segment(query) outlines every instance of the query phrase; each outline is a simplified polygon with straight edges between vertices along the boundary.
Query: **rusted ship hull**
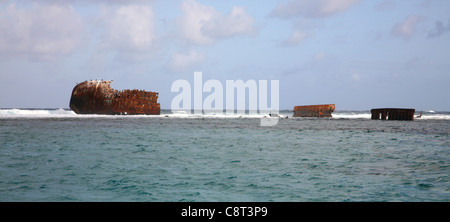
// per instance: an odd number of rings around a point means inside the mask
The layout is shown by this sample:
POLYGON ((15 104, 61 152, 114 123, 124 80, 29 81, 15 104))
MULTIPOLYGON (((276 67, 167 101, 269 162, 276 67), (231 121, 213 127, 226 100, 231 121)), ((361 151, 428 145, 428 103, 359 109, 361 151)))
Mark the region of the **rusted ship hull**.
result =
POLYGON ((315 105, 299 106, 295 106, 294 108, 294 112, 293 117, 332 117, 332 113, 335 109, 335 104, 325 104, 323 105, 315 105))
POLYGON ((92 80, 80 83, 75 86, 72 92, 69 106, 76 114, 96 114, 119 115, 123 114, 132 115, 142 114, 151 115, 160 115, 160 105, 157 101, 158 97, 158 93, 141 90, 124 90, 120 91, 115 89, 112 89, 110 85, 113 81, 106 81, 92 80))
POLYGON ((371 112, 371 119, 392 120, 413 120, 414 118, 415 109, 394 108, 383 108, 381 109, 372 109, 371 112))

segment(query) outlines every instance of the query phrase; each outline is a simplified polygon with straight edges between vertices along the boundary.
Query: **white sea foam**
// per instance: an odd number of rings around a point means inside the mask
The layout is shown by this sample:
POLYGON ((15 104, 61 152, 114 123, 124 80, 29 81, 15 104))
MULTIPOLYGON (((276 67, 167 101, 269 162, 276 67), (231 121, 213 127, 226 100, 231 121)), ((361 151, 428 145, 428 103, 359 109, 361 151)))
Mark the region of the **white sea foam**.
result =
POLYGON ((339 119, 369 119, 371 118, 371 114, 369 113, 358 113, 350 112, 346 112, 344 113, 334 113, 332 114, 332 118, 339 119))
POLYGON ((161 114, 160 116, 176 118, 284 118, 288 115, 279 115, 279 117, 272 117, 268 114, 236 114, 238 113, 230 114, 223 113, 221 114, 215 114, 211 113, 201 114, 181 113, 175 112, 177 113, 173 113, 161 114))
POLYGON ((21 118, 19 117, 37 118, 42 117, 40 118, 57 117, 64 117, 77 116, 77 114, 70 110, 66 110, 61 108, 59 109, 7 109, 0 109, 0 118, 21 118))
POLYGON ((416 117, 415 116, 415 120, 424 119, 435 119, 450 120, 450 114, 437 114, 429 115, 423 114, 420 118, 416 117))
MULTIPOLYGON (((163 118, 161 117, 168 118, 287 118, 292 118, 292 111, 281 111, 278 117, 271 117, 269 113, 247 114, 242 114, 234 113, 230 114, 225 112, 221 113, 214 113, 196 114, 184 111, 177 111, 173 112, 166 110, 162 111, 160 115, 97 115, 93 114, 85 115, 79 115, 72 111, 72 110, 59 108, 61 109, 0 109, 0 119, 17 118, 163 118)), ((337 111, 332 114, 332 118, 328 119, 370 119, 371 115, 369 111, 337 111)), ((417 111, 415 115, 415 120, 428 120, 435 119, 450 120, 450 112, 436 112, 424 111, 421 117, 419 117, 417 111)))
MULTIPOLYGON (((74 111, 60 108, 61 109, 0 109, 0 118, 63 118, 158 118, 162 117, 183 118, 256 118, 271 117, 267 114, 257 114, 253 115, 241 114, 228 114, 224 113, 220 114, 211 113, 203 114, 192 114, 188 112, 184 111, 177 111, 173 112, 167 111, 163 112, 159 115, 108 115, 86 114, 78 115, 74 111)), ((280 115, 280 118, 284 118, 284 115, 280 115)))

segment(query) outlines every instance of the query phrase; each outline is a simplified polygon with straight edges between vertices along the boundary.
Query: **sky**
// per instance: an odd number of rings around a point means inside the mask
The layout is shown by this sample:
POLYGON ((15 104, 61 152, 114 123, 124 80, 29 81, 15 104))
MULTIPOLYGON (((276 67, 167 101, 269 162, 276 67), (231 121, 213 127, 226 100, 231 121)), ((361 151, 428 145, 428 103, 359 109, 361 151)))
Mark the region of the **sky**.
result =
POLYGON ((203 81, 215 79, 225 84, 226 80, 279 80, 279 109, 292 109, 296 105, 336 104, 336 110, 369 110, 373 108, 414 108, 418 110, 450 111, 450 0, 284 0, 280 1, 188 0, 165 1, 161 0, 38 0, 0 0, 0 108, 68 108, 72 89, 77 83, 93 79, 114 80, 112 87, 116 89, 139 89, 159 92, 159 101, 162 109, 170 109, 172 99, 180 93, 171 92, 171 84, 178 79, 188 80, 194 88, 194 72, 202 72, 203 81))

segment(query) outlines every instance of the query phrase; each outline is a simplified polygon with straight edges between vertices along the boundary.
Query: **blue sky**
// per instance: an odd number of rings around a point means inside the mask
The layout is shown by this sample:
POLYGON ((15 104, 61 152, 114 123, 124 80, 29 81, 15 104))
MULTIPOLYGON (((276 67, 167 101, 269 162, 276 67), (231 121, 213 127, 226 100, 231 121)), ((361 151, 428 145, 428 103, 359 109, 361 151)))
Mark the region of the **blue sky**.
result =
POLYGON ((337 110, 366 110, 379 107, 402 107, 423 110, 450 111, 450 0, 342 0, 222 1, 200 0, 148 1, 66 0, 16 1, 0 0, 0 108, 68 108, 71 92, 76 83, 92 79, 114 80, 112 87, 118 89, 142 89, 160 92, 159 101, 163 109, 169 109, 172 100, 177 94, 170 91, 171 85, 176 79, 185 79, 193 83, 193 72, 198 71, 203 72, 203 81, 210 79, 220 80, 225 86, 225 80, 280 80, 280 109, 292 109, 297 105, 335 103, 337 110))

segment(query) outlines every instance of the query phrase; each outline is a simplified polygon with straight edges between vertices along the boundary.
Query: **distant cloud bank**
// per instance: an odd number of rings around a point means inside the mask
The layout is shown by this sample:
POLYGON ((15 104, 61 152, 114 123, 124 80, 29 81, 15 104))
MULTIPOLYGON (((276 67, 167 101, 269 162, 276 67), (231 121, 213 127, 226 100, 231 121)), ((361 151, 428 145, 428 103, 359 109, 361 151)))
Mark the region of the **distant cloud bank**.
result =
POLYGON ((181 7, 183 15, 179 18, 178 23, 181 31, 182 37, 192 43, 200 45, 206 45, 211 44, 222 38, 226 38, 241 35, 247 35, 252 36, 257 33, 257 29, 255 25, 255 20, 246 12, 245 8, 236 6, 227 14, 223 15, 212 7, 202 5, 193 0, 182 1, 181 7))
POLYGON ((287 3, 280 4, 273 10, 271 14, 272 16, 281 18, 288 19, 296 17, 324 17, 339 13, 347 10, 351 7, 355 5, 361 1, 359 0, 342 0, 338 1, 334 0, 292 0, 287 3))
POLYGON ((34 59, 45 59, 45 57, 58 56, 68 54, 72 52, 79 46, 82 36, 84 26, 81 18, 69 5, 34 5, 29 9, 21 9, 12 4, 0 12, 0 29, 2 33, 0 36, 0 54, 15 55, 30 57, 34 59))

